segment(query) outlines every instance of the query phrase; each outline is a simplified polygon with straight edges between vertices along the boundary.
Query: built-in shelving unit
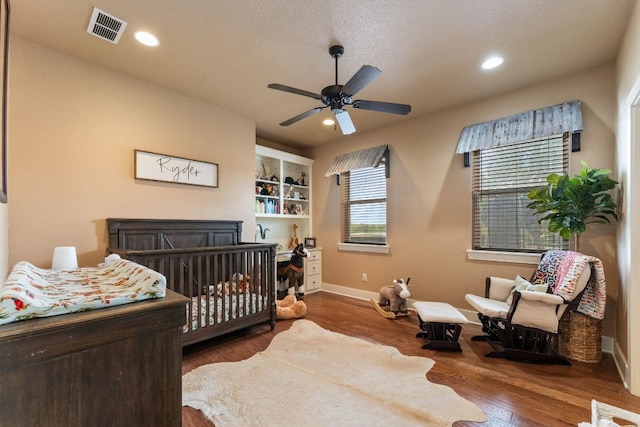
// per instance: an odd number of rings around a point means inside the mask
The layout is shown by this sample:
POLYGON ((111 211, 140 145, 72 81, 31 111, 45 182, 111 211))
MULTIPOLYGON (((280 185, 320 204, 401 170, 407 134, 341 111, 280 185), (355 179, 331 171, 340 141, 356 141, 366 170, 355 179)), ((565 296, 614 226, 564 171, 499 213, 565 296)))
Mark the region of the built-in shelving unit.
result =
POLYGON ((261 146, 256 146, 256 180, 255 211, 256 217, 271 216, 295 216, 299 218, 310 218, 311 196, 310 185, 311 167, 313 160, 289 153, 261 146))
POLYGON ((297 228, 296 235, 302 243, 305 237, 312 237, 312 220, 311 215, 312 205, 311 177, 313 160, 308 158, 267 147, 256 145, 255 202, 254 212, 256 217, 256 223, 264 229, 269 229, 264 238, 257 236, 255 241, 280 243, 284 251, 288 248, 294 233, 293 226, 297 228))
MULTIPOLYGON (((256 150, 255 204, 256 230, 256 242, 276 243, 280 245, 277 263, 286 263, 292 251, 290 247, 295 237, 302 244, 306 237, 312 237, 312 189, 311 180, 313 160, 305 157, 266 147, 257 145, 256 150)), ((305 286, 308 292, 318 291, 321 287, 321 248, 311 249, 311 256, 305 260, 305 286)), ((286 290, 286 284, 279 284, 279 289, 282 285, 286 290)))

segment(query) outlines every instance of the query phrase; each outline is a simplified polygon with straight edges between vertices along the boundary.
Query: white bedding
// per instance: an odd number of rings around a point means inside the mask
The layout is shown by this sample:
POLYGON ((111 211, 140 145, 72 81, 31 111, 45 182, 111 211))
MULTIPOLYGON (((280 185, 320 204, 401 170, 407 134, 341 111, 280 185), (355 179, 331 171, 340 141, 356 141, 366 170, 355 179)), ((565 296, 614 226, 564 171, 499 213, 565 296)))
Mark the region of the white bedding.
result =
POLYGON ((152 298, 164 297, 166 292, 166 278, 160 273, 128 260, 114 259, 106 266, 68 270, 51 270, 39 268, 25 261, 18 262, 13 268, 6 281, 0 290, 0 325, 36 317, 46 317, 119 305, 152 298))
MULTIPOLYGON (((207 316, 207 298, 205 294, 200 297, 193 297, 191 305, 191 330, 196 330, 201 327, 211 326, 240 317, 262 311, 267 310, 267 298, 261 295, 251 294, 228 295, 223 297, 211 296, 208 299, 209 316, 207 316), (198 314, 198 301, 200 301, 200 311, 198 314), (239 297, 239 305, 237 302, 239 297)), ((184 333, 189 331, 189 324, 185 324, 183 329, 184 333)))

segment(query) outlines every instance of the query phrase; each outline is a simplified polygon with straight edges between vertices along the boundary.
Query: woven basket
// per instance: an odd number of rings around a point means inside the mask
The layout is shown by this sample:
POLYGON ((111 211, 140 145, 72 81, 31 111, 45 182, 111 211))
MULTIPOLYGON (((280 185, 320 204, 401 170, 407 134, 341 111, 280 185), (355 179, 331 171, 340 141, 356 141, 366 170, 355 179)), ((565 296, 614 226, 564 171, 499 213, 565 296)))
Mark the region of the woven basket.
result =
POLYGON ((602 359, 601 326, 601 321, 577 312, 573 310, 568 310, 560 320, 558 336, 554 350, 561 356, 576 361, 588 363, 599 363, 602 359))

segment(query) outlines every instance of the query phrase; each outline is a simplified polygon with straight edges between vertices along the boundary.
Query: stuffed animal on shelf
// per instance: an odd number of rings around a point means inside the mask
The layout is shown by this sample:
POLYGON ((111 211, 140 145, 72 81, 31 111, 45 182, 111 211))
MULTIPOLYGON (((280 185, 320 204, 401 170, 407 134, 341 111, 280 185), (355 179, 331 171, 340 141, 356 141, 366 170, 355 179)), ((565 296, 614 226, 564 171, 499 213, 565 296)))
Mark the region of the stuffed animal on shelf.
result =
POLYGON ((380 289, 378 302, 371 300, 373 303, 377 311, 386 318, 394 319, 396 316, 400 315, 404 316, 408 315, 408 309, 406 301, 412 295, 408 289, 410 278, 408 278, 406 284, 403 278, 393 280, 393 285, 386 286, 380 289), (384 309, 388 306, 388 311, 384 309))
POLYGON ((307 307, 304 301, 298 301, 294 295, 287 295, 281 300, 276 300, 276 319, 280 320, 287 319, 295 319, 300 318, 305 316, 307 312, 307 307))

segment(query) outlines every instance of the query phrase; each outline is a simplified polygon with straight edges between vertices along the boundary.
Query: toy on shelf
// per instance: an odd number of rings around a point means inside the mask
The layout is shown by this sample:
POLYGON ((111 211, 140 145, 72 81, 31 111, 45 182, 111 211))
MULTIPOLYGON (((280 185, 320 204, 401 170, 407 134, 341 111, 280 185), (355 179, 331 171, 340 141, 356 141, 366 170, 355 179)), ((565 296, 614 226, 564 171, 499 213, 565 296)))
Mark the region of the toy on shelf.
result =
POLYGON ((292 228, 293 230, 293 237, 292 237, 289 245, 289 249, 294 249, 294 254, 299 243, 297 235, 297 228, 298 228, 297 224, 293 224, 292 228))
POLYGON ((380 289, 378 301, 371 299, 375 309, 384 317, 390 319, 394 319, 398 316, 408 316, 408 309, 406 301, 412 295, 408 289, 410 278, 405 282, 403 278, 393 280, 393 285, 386 286, 380 289))

